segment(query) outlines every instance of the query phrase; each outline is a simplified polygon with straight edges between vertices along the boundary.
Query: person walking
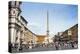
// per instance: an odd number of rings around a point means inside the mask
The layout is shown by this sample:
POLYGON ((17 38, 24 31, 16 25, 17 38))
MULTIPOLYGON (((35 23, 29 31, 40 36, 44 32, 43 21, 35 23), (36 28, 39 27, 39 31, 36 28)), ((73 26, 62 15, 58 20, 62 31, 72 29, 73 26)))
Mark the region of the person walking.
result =
POLYGON ((59 46, 58 42, 55 42, 55 46, 56 50, 59 50, 59 46))

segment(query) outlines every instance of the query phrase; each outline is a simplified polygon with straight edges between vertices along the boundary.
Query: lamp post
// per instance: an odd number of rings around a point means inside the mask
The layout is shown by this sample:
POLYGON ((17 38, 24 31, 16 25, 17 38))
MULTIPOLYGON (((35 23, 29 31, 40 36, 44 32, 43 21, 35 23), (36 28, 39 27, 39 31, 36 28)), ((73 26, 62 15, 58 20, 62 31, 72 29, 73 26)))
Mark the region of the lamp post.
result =
POLYGON ((49 45, 49 15, 47 10, 47 32, 46 30, 47 34, 47 39, 49 45))
POLYGON ((68 30, 68 34, 69 40, 71 40, 71 36, 72 34, 71 30, 68 30))

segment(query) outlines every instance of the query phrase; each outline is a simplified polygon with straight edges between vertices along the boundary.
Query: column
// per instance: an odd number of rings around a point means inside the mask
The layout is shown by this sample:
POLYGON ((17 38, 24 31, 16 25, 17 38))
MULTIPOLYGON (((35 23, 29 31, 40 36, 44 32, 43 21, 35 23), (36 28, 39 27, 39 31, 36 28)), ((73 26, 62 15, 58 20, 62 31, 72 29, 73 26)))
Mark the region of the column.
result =
POLYGON ((17 50, 21 49, 20 48, 20 32, 19 29, 17 34, 18 36, 18 41, 17 39, 18 45, 18 49, 17 50))
POLYGON ((11 43, 13 48, 15 46, 15 42, 16 38, 15 40, 16 36, 16 30, 17 29, 13 28, 8 29, 10 30, 9 40, 11 43))

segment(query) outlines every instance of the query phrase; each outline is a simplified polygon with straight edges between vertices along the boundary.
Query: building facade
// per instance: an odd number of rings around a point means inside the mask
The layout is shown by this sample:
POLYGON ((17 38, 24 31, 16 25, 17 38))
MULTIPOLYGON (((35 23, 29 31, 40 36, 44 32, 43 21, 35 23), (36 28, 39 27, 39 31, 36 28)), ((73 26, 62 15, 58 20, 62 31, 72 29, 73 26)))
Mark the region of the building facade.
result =
POLYGON ((72 27, 64 31, 60 38, 61 41, 65 41, 68 42, 66 41, 73 42, 78 42, 78 24, 77 24, 72 27))
POLYGON ((9 31, 9 45, 10 43, 12 47, 14 47, 16 42, 16 38, 18 41, 19 43, 19 40, 21 32, 21 25, 20 18, 21 20, 20 12, 21 14, 20 6, 21 2, 15 1, 10 1, 9 4, 9 29, 8 27, 9 31), (17 38, 17 36, 18 36, 18 37, 17 38))
POLYGON ((9 43, 8 41, 9 45, 9 49, 11 50, 11 48, 15 48, 17 44, 18 50, 19 50, 21 46, 21 45, 25 44, 26 45, 31 43, 32 44, 36 44, 36 35, 31 31, 27 28, 27 26, 28 22, 24 19, 24 17, 20 15, 21 11, 20 7, 21 3, 20 1, 10 1, 9 4, 9 9, 8 7, 9 11, 9 21, 8 25, 9 37, 9 43))
POLYGON ((23 38, 24 38, 23 44, 27 45, 28 44, 36 44, 36 34, 31 31, 27 28, 27 30, 26 30, 23 38))
POLYGON ((41 44, 48 43, 47 38, 47 36, 45 35, 36 35, 37 39, 37 44, 41 44))

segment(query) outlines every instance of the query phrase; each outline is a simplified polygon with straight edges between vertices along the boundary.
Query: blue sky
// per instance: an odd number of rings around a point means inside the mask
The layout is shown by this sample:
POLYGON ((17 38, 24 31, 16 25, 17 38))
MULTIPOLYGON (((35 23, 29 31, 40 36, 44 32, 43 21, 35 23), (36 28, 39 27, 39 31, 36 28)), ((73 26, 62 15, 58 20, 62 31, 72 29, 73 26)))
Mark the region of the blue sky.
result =
POLYGON ((69 5, 63 4, 56 4, 42 3, 36 3, 26 2, 22 2, 21 8, 22 12, 21 15, 28 21, 28 25, 27 26, 30 30, 36 34, 46 34, 46 25, 47 11, 48 9, 49 15, 49 28, 50 34, 53 34, 51 35, 55 34, 54 35, 57 34, 57 32, 61 32, 64 31, 69 28, 73 26, 78 23, 78 15, 77 17, 78 13, 78 6, 76 5, 71 5, 67 4, 69 5))

